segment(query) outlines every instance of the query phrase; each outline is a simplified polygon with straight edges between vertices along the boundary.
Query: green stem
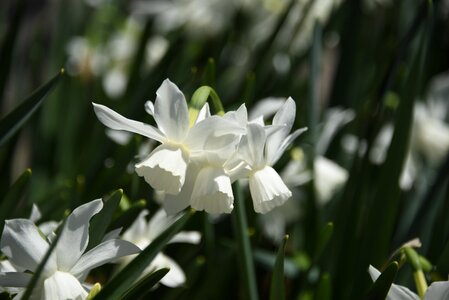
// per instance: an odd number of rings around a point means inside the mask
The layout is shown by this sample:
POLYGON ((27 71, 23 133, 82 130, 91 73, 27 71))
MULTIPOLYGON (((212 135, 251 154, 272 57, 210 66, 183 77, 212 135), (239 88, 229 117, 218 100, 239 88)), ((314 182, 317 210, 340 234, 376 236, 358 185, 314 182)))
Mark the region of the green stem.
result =
POLYGON ((202 86, 196 90, 193 94, 191 100, 189 112, 189 119, 192 126, 195 122, 201 108, 202 108, 209 98, 212 100, 212 104, 215 110, 217 115, 224 115, 224 109, 220 98, 216 92, 212 87, 208 86, 202 86))
POLYGON ((238 182, 234 182, 234 191, 236 200, 235 202, 235 209, 233 214, 234 232, 237 239, 239 256, 243 261, 243 267, 245 286, 247 287, 248 299, 253 300, 259 299, 258 294, 254 263, 252 253, 250 241, 248 234, 248 230, 245 207, 244 199, 242 190, 238 182))

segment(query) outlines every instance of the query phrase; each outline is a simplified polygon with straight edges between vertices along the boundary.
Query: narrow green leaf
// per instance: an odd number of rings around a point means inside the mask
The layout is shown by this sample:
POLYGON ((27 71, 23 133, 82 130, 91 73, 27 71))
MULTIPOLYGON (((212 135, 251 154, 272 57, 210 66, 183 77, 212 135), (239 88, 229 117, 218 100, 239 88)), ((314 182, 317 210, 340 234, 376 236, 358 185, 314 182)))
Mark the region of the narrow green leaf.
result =
POLYGON ((274 267, 270 291, 270 300, 280 300, 285 299, 284 266, 284 256, 285 246, 288 239, 288 235, 286 235, 281 246, 279 248, 274 267))
POLYGON ((253 300, 259 299, 258 295, 257 284, 253 259, 250 241, 248 234, 248 229, 243 192, 238 182, 234 182, 234 192, 236 200, 234 203, 235 207, 233 214, 232 212, 234 231, 237 239, 238 251, 238 255, 241 260, 243 274, 244 286, 246 287, 248 299, 253 300))
POLYGON ((132 300, 137 299, 146 295, 152 288, 156 284, 169 272, 170 268, 163 268, 156 271, 145 276, 135 284, 131 286, 121 299, 124 300, 132 300))
POLYGON ((124 228, 128 228, 135 220, 142 210, 146 205, 146 201, 144 200, 139 200, 131 205, 127 210, 114 219, 109 227, 110 231, 112 229, 123 227, 124 228))
POLYGON ((317 259, 320 257, 328 243, 331 237, 333 232, 334 226, 332 222, 328 222, 322 231, 318 239, 318 243, 317 248, 315 255, 315 259, 317 259))
POLYGON ((18 36, 18 33, 23 23, 23 18, 25 10, 26 1, 16 1, 12 7, 12 11, 8 12, 8 18, 6 26, 6 33, 2 42, 0 53, 0 66, 2 66, 0 69, 0 99, 3 99, 3 93, 8 79, 8 75, 11 68, 14 46, 18 36))
MULTIPOLYGON (((254 258, 257 264, 267 268, 269 270, 273 270, 274 268, 277 256, 276 254, 265 250, 259 249, 254 249, 254 258)), ((284 275, 289 278, 294 278, 300 273, 300 269, 292 258, 286 257, 284 259, 284 275)))
POLYGON ((22 297, 21 299, 23 300, 27 300, 31 297, 33 290, 35 287, 44 268, 48 260, 56 246, 57 245, 61 235, 61 232, 65 225, 67 218, 64 218, 63 222, 60 225, 56 231, 56 236, 53 240, 50 246, 42 260, 39 264, 28 285, 25 292, 22 297))
POLYGON ((321 276, 314 299, 327 300, 331 300, 332 298, 332 286, 330 274, 326 273, 325 273, 321 276))
POLYGON ((119 189, 114 191, 110 196, 103 198, 104 207, 100 212, 93 217, 90 223, 89 232, 89 242, 87 250, 91 249, 99 244, 102 240, 105 234, 112 219, 114 213, 119 205, 121 199, 123 194, 123 189, 119 189))
POLYGON ((366 300, 383 300, 385 299, 396 276, 398 269, 398 262, 392 262, 381 274, 373 284, 367 295, 366 300))
POLYGON ((59 80, 64 73, 64 69, 60 69, 62 70, 56 75, 48 82, 35 91, 16 108, 10 113, 0 120, 0 146, 2 146, 13 134, 19 130, 32 115, 42 103, 45 97, 52 89, 59 80))
POLYGON ((1 199, 0 208, 0 232, 3 232, 4 220, 11 217, 18 202, 23 195, 27 189, 30 177, 31 177, 31 169, 27 169, 14 183, 9 189, 3 199, 1 199))
POLYGON ((215 78, 216 74, 215 69, 216 71, 215 61, 213 58, 209 58, 205 69, 203 75, 202 81, 204 85, 209 85, 207 86, 215 87, 215 78))
POLYGON ((114 277, 111 280, 100 292, 95 298, 96 300, 105 299, 120 299, 127 290, 129 286, 135 282, 139 277, 144 269, 150 264, 155 257, 170 240, 173 236, 181 230, 193 214, 193 210, 187 212, 160 235, 120 272, 114 277))

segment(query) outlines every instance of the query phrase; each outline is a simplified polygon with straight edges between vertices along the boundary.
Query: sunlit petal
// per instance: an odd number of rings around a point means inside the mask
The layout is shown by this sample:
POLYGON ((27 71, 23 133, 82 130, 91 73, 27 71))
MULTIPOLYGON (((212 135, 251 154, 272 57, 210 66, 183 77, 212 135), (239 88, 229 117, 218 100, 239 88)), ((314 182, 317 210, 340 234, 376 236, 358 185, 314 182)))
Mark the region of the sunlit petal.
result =
POLYGON ((157 95, 154 107, 154 118, 160 130, 171 140, 180 142, 185 138, 189 129, 189 120, 187 103, 183 94, 175 84, 168 79, 166 79, 159 88, 156 93, 157 95))
POLYGON ((98 119, 106 126, 112 129, 117 130, 121 130, 136 133, 149 138, 157 141, 162 142, 166 140, 164 136, 159 129, 153 127, 153 126, 126 118, 105 106, 93 103, 95 113, 98 119))
POLYGON ((192 192, 191 203, 192 208, 199 210, 204 210, 209 213, 229 213, 232 211, 234 198, 232 191, 231 183, 229 177, 222 168, 206 167, 199 172, 192 192))
POLYGON ((265 213, 277 206, 281 205, 287 201, 292 195, 291 191, 287 187, 278 174, 273 168, 266 166, 266 167, 253 173, 249 178, 249 185, 251 194, 253 201, 254 210, 258 213, 265 213))
POLYGON ((139 253, 140 249, 135 245, 127 241, 115 239, 106 241, 100 244, 83 255, 77 262, 70 271, 70 273, 77 277, 82 275, 87 271, 121 257, 133 254, 139 253))
POLYGON ((137 164, 136 165, 136 172, 139 176, 144 177, 146 182, 148 183, 156 190, 164 191, 166 193, 175 195, 179 193, 184 183, 187 167, 189 160, 189 154, 183 149, 177 146, 166 144, 162 144, 154 150, 147 159, 137 164))
MULTIPOLYGON (((392 285, 387 295, 387 296, 386 300, 420 300, 419 296, 411 291, 407 288, 403 286, 392 284, 392 285)), ((381 273, 375 268, 371 265, 370 265, 368 270, 372 280, 373 280, 374 283, 380 275, 381 273)), ((440 298, 436 298, 434 299, 438 299, 440 298)))
POLYGON ((97 199, 78 207, 68 216, 57 245, 55 251, 58 269, 62 271, 69 271, 84 252, 87 246, 89 239, 89 220, 102 209, 103 203, 101 199, 97 199))
MULTIPOLYGON (((10 260, 15 265, 27 270, 34 271, 44 256, 49 246, 48 242, 40 235, 34 223, 26 219, 15 219, 11 220, 6 220, 0 244, 1 250, 10 260)), ((56 269, 56 264, 54 260, 50 259, 47 263, 46 269, 56 269)))
POLYGON ((69 273, 57 271, 51 277, 47 278, 44 282, 43 299, 55 300, 60 299, 74 299, 78 300, 86 299, 88 293, 81 284, 74 276, 69 273))
POLYGON ((426 292, 424 299, 425 300, 432 300, 436 299, 443 300, 449 300, 449 281, 442 281, 440 282, 433 282, 429 287, 426 292))

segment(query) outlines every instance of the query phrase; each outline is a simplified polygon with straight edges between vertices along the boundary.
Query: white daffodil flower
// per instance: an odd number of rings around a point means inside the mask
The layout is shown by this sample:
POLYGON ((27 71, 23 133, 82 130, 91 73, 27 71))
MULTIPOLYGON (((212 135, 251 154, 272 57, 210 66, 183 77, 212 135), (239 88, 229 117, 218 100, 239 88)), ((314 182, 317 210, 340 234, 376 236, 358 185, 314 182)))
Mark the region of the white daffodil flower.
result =
MULTIPOLYGON (((242 161, 236 159, 236 152, 241 135, 246 131, 247 119, 247 111, 244 104, 236 110, 227 113, 222 117, 239 129, 234 132, 241 134, 233 133, 210 138, 208 143, 204 145, 203 150, 194 157, 188 168, 186 181, 181 191, 178 195, 166 195, 163 206, 166 211, 170 214, 175 214, 189 206, 199 211, 203 210, 212 214, 230 213, 233 209, 234 197, 231 184, 240 177, 244 167, 242 161)), ((203 119, 208 116, 207 112, 203 119)))
MULTIPOLYGON (((424 296, 424 300, 449 300, 449 281, 440 281, 438 282, 433 282, 428 288, 424 296)), ((392 285, 387 295, 386 300, 420 300, 419 296, 406 287, 400 285, 392 284, 392 285)), ((375 282, 381 273, 374 267, 370 265, 368 270, 372 280, 375 282)))
POLYGON ((163 191, 168 194, 179 194, 186 178, 187 168, 191 158, 202 154, 204 147, 212 151, 222 145, 213 143, 223 136, 229 134, 238 134, 238 128, 231 122, 217 116, 213 116, 197 122, 189 128, 189 117, 187 103, 183 94, 170 80, 166 79, 158 90, 155 103, 147 102, 146 110, 152 114, 157 124, 158 128, 136 121, 128 119, 102 105, 93 103, 95 112, 99 120, 108 127, 115 130, 122 130, 137 133, 161 143, 146 159, 136 165, 136 173, 143 178, 156 190, 163 191))
MULTIPOLYGON (((116 239, 107 240, 85 253, 89 238, 89 220, 102 209, 103 205, 101 198, 78 207, 69 215, 65 224, 61 231, 58 243, 44 268, 30 299, 85 299, 88 294, 82 283, 90 270, 120 257, 137 253, 141 250, 130 242, 116 239)), ((26 288, 32 276, 48 250, 51 242, 42 235, 34 223, 27 219, 14 219, 6 221, 0 243, 0 249, 16 269, 22 271, 0 272, 0 287, 26 288)), ((23 290, 18 295, 19 299, 23 290)))
POLYGON ((247 127, 247 134, 242 137, 239 147, 239 152, 243 160, 248 164, 249 170, 249 185, 255 211, 259 213, 265 213, 277 206, 281 205, 292 196, 291 192, 284 183, 279 175, 272 167, 279 159, 288 146, 302 133, 307 129, 305 128, 299 129, 288 135, 293 125, 296 112, 296 106, 294 100, 289 98, 276 114, 273 119, 272 125, 278 127, 275 132, 267 136, 266 129, 259 124, 255 123, 249 123, 247 127))
MULTIPOLYGON (((128 230, 123 234, 122 238, 135 244, 143 250, 146 247, 159 235, 176 221, 178 217, 169 216, 162 210, 157 211, 153 217, 147 222, 145 218, 148 214, 148 210, 143 210, 128 230)), ((159 281, 164 285, 170 287, 176 287, 185 283, 185 276, 180 266, 173 260, 162 253, 158 253, 154 260, 151 263, 143 272, 141 277, 158 269, 165 268, 170 268, 170 271, 159 281)), ((193 231, 182 231, 174 236, 169 243, 184 243, 197 244, 200 242, 201 236, 199 232, 193 231)), ((128 256, 121 259, 119 268, 122 268, 132 260, 135 256, 128 256)))

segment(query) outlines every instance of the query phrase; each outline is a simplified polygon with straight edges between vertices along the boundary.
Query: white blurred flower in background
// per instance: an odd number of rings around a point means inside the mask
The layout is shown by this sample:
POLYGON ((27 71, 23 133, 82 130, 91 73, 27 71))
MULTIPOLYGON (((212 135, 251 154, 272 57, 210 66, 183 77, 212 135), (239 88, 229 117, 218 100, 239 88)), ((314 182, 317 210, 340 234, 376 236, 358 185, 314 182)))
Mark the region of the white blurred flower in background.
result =
MULTIPOLYGON (((144 209, 128 230, 123 233, 122 238, 135 244, 142 250, 145 248, 166 229, 172 225, 177 220, 178 216, 169 216, 162 210, 158 210, 148 222, 145 217, 148 215, 148 211, 144 209)), ((160 283, 169 287, 176 287, 185 283, 185 275, 181 267, 172 259, 162 253, 158 253, 157 255, 148 267, 142 272, 141 277, 162 268, 170 268, 170 271, 161 279, 160 283)), ((183 243, 196 244, 200 243, 201 235, 198 231, 181 231, 174 236, 168 243, 183 243)), ((122 268, 132 260, 136 256, 129 256, 122 258, 119 262, 119 268, 122 268)))

